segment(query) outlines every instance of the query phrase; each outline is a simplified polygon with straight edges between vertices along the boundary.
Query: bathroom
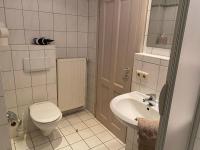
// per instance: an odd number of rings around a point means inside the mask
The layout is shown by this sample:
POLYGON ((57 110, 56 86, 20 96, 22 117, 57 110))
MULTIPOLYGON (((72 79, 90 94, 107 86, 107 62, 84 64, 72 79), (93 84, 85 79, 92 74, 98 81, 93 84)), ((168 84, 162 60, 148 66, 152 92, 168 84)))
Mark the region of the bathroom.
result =
POLYGON ((189 145, 191 150, 198 150, 200 146, 200 132, 197 133, 199 121, 197 99, 191 96, 198 95, 198 90, 191 90, 190 85, 197 89, 199 85, 199 65, 195 65, 193 70, 193 63, 200 64, 198 59, 199 51, 198 41, 200 33, 195 23, 200 24, 191 19, 198 10, 195 6, 200 3, 195 0, 104 0, 0 0, 0 86, 0 150, 121 150, 155 150, 182 150, 189 145), (142 141, 140 122, 145 121, 156 126, 156 134, 148 127, 157 137, 148 137, 146 141, 142 141), (192 92, 186 97, 192 101, 187 101, 181 104, 182 108, 191 108, 185 110, 186 116, 182 116, 179 104, 184 97, 177 94, 187 91, 192 92), (189 124, 176 132, 173 130, 175 119, 178 125, 189 124), (173 146, 175 142, 172 137, 179 140, 178 147, 173 146), (187 54, 185 49, 191 49, 191 53, 187 54), (190 64, 191 68, 180 67, 190 64), (188 86, 181 85, 185 81, 188 86), (194 59, 188 61, 189 57, 194 59), (183 142, 188 144, 179 144, 183 142), (186 61, 182 60, 186 57, 186 61))

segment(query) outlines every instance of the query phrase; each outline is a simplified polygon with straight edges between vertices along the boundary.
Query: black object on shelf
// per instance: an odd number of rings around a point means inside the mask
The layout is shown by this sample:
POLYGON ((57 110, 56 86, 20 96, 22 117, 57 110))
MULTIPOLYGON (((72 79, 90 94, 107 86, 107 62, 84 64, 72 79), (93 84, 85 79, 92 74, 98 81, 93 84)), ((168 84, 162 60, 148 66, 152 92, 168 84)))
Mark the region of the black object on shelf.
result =
POLYGON ((54 41, 54 40, 43 37, 39 38, 34 38, 33 40, 33 44, 38 45, 47 45, 54 41))

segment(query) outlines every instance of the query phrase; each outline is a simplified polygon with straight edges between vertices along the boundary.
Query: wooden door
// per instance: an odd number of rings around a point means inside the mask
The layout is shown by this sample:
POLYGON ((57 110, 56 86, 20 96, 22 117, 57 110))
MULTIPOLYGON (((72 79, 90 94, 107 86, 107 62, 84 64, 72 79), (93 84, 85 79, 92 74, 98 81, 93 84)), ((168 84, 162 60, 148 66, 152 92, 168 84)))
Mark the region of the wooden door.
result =
MULTIPOLYGON (((110 109, 110 102, 112 98, 118 95, 129 92, 131 87, 131 82, 132 70, 134 58, 134 53, 139 50, 139 45, 141 45, 142 41, 141 35, 138 34, 139 29, 144 31, 144 25, 140 24, 140 19, 142 15, 140 14, 142 9, 138 8, 138 6, 143 6, 140 0, 100 0, 100 5, 99 28, 99 42, 98 65, 98 75, 97 92, 96 115, 99 120, 120 139, 125 142, 126 132, 126 127, 118 121, 112 113, 110 109), (135 9, 133 12, 133 7, 135 9)), ((144 17, 146 16, 144 12, 144 17)))

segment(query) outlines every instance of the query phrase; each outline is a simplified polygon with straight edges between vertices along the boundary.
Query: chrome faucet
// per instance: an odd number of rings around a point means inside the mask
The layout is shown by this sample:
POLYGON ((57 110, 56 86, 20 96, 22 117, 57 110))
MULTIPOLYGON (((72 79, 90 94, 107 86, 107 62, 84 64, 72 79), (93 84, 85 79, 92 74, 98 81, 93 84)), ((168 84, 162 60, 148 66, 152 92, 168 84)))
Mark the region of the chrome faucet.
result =
POLYGON ((151 106, 155 106, 158 102, 156 100, 156 94, 152 93, 153 94, 145 94, 149 96, 148 98, 144 98, 143 101, 144 102, 148 102, 148 105, 151 106))

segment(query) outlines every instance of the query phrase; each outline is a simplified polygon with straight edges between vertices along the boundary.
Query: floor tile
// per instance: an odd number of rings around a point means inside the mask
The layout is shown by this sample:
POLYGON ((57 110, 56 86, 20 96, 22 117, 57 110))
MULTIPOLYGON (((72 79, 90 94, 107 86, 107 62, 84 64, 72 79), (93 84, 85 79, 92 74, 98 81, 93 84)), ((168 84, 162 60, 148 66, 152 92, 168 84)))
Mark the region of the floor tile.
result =
POLYGON ((115 139, 112 140, 104 143, 110 150, 117 150, 124 147, 123 146, 123 145, 115 139))
POLYGON ((71 150, 73 149, 69 146, 65 147, 58 150, 71 150))
POLYGON ((35 147, 35 150, 53 150, 52 146, 51 146, 50 142, 43 144, 35 147))
POLYGON ((51 141, 51 143, 54 149, 57 150, 61 148, 65 147, 69 145, 65 138, 64 137, 60 137, 62 138, 59 138, 55 140, 51 141))
POLYGON ((108 150, 108 148, 103 144, 100 145, 93 148, 91 149, 94 150, 108 150))
POLYGON ((71 126, 67 126, 69 127, 62 128, 61 131, 63 135, 68 135, 74 133, 75 133, 75 129, 71 126))
POLYGON ((60 121, 58 125, 59 128, 62 128, 66 127, 70 125, 68 121, 69 120, 64 119, 60 121))
POLYGON ((40 130, 37 130, 30 132, 31 139, 32 138, 39 136, 42 136, 42 134, 40 130))
POLYGON ((90 148, 92 148, 98 145, 102 144, 102 143, 96 136, 92 136, 94 137, 91 137, 87 139, 85 139, 85 141, 90 148))
POLYGON ((92 114, 88 113, 86 114, 80 115, 79 118, 83 121, 84 121, 94 118, 94 116, 92 114))
POLYGON ((68 118, 68 120, 70 123, 70 124, 74 125, 80 123, 82 121, 76 116, 68 118))
POLYGON ((49 137, 50 141, 54 140, 63 136, 63 135, 59 129, 54 130, 51 134, 51 135, 47 136, 49 137))
POLYGON ((33 144, 29 136, 25 136, 24 138, 15 138, 14 141, 15 148, 18 150, 24 149, 31 150, 29 149, 33 148, 33 144))
POLYGON ((72 144, 80 141, 83 139, 78 135, 80 134, 74 133, 72 134, 71 134, 67 136, 64 137, 67 139, 67 140, 69 144, 72 144))
POLYGON ((83 123, 81 122, 72 126, 76 129, 75 130, 81 131, 79 130, 81 130, 89 128, 83 123))
POLYGON ((94 134, 90 129, 86 129, 78 132, 80 136, 84 139, 88 138, 94 135, 94 134))
POLYGON ((47 137, 42 136, 38 136, 34 138, 32 138, 32 139, 34 146, 38 146, 42 144, 44 144, 50 141, 49 140, 47 137))
POLYGON ((102 132, 96 135, 103 143, 112 139, 114 138, 108 133, 110 132, 104 131, 106 132, 102 132))
POLYGON ((101 132, 105 131, 105 128, 104 127, 100 125, 97 125, 90 128, 95 134, 97 134, 101 132))
POLYGON ((72 149, 75 150, 88 150, 89 148, 85 142, 84 141, 80 141, 80 142, 75 143, 71 145, 72 149))
POLYGON ((100 124, 95 120, 97 119, 90 119, 83 122, 89 127, 90 127, 100 124))

